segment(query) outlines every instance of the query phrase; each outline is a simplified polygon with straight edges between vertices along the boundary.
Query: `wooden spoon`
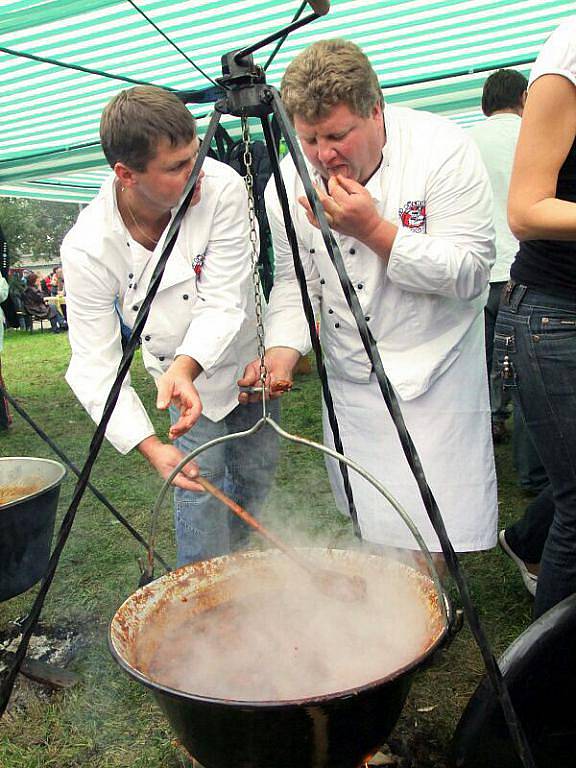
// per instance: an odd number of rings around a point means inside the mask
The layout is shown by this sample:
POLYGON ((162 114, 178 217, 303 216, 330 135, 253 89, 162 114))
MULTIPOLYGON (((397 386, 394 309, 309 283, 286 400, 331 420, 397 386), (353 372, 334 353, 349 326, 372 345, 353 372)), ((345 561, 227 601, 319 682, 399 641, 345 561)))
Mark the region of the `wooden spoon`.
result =
POLYGON ((261 535, 279 549, 308 573, 320 591, 333 598, 348 602, 365 599, 366 593, 366 584, 365 579, 358 575, 352 576, 331 570, 318 568, 304 559, 292 548, 287 545, 258 521, 245 509, 232 500, 217 487, 204 477, 200 476, 193 479, 208 492, 227 506, 230 510, 261 535))

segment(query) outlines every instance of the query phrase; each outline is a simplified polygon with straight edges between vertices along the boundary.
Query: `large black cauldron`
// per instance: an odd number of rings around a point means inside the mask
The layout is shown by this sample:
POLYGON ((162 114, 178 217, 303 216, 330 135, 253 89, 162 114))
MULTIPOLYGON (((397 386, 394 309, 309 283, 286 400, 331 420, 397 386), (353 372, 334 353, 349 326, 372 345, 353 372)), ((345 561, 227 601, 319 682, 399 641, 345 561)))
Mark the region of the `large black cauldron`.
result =
POLYGON ((66 473, 64 466, 53 460, 30 457, 0 458, 0 500, 2 496, 2 488, 20 487, 28 491, 14 500, 0 505, 0 602, 22 593, 35 584, 45 573, 48 563, 61 483, 66 473))
POLYGON ((227 587, 242 569, 266 565, 266 560, 284 556, 274 550, 250 552, 186 566, 163 577, 136 592, 118 610, 111 624, 109 639, 111 650, 118 663, 134 678, 150 688, 183 745, 206 768, 357 768, 382 745, 396 723, 409 690, 412 673, 426 662, 446 637, 447 629, 432 582, 420 574, 393 561, 368 555, 358 551, 335 551, 313 550, 327 557, 326 567, 345 565, 347 572, 363 573, 380 567, 383 580, 392 569, 405 569, 406 577, 419 579, 422 586, 419 590, 430 616, 430 634, 420 655, 394 673, 358 688, 309 699, 273 702, 253 702, 213 699, 182 692, 159 685, 139 670, 135 647, 140 629, 155 612, 157 617, 165 601, 184 600, 193 604, 207 595, 211 607, 218 606, 218 590, 222 591, 221 602, 226 600, 227 587))

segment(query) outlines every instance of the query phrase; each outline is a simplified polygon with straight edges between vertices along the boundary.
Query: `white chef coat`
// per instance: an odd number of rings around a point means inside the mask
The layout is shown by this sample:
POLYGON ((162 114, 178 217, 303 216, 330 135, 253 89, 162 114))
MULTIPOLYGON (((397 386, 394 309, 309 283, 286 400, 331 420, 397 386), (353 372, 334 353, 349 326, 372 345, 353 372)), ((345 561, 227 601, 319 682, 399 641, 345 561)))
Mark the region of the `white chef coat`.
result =
MULTIPOLYGON (((491 266, 494 260, 494 234, 491 220, 492 198, 489 182, 477 148, 459 127, 448 120, 432 114, 386 105, 384 112, 387 139, 381 165, 366 185, 383 217, 399 227, 387 265, 360 241, 334 232, 350 278, 379 349, 388 377, 402 398, 408 400, 421 395, 458 357, 460 343, 484 306, 491 266)), ((321 335, 328 369, 351 381, 367 381, 372 370, 320 232, 309 224, 297 198, 305 193, 289 156, 282 161, 282 169, 311 297, 321 316, 321 335)), ((266 346, 291 346, 304 353, 311 347, 276 191, 271 181, 266 189, 266 205, 274 242, 275 260, 275 282, 267 315, 266 346)), ((310 168, 314 183, 321 183, 319 174, 310 168)))
POLYGON ((498 113, 488 117, 470 128, 470 134, 479 148, 491 182, 494 199, 493 215, 496 238, 496 260, 491 271, 490 282, 506 282, 510 276, 510 269, 518 249, 518 241, 509 228, 507 217, 507 199, 514 155, 521 124, 521 117, 513 113, 498 113))
MULTIPOLYGON (((156 379, 167 369, 176 355, 185 354, 196 360, 204 370, 195 381, 203 406, 203 415, 217 422, 237 406, 237 382, 247 362, 256 355, 256 330, 246 189, 242 178, 228 166, 208 158, 204 162, 201 201, 186 213, 142 334, 143 359, 147 369, 156 379)), ((65 378, 94 421, 98 422, 121 360, 120 322, 115 307, 116 301, 126 325, 132 326, 158 260, 166 232, 152 253, 131 239, 116 206, 115 175, 111 174, 94 200, 80 214, 76 223, 64 239, 61 251, 67 294, 67 310, 72 358, 65 378)), ((105 435, 121 453, 126 453, 155 431, 151 422, 127 375, 105 435)))
MULTIPOLYGON (((481 549, 495 544, 496 522, 495 472, 489 429, 489 406, 483 347, 483 311, 494 252, 494 236, 491 218, 492 198, 489 182, 476 146, 460 128, 442 117, 386 104, 384 115, 387 141, 383 149, 381 165, 366 185, 383 217, 399 227, 387 265, 362 242, 334 232, 348 272, 405 417, 415 431, 422 424, 427 445, 424 469, 427 476, 451 473, 444 440, 452 440, 450 451, 475 467, 474 481, 467 485, 467 476, 458 478, 461 493, 438 499, 444 519, 450 518, 449 534, 466 549, 481 549), (447 438, 446 429, 431 429, 430 414, 437 413, 438 423, 448 421, 443 414, 447 407, 459 415, 459 430, 447 438), (444 375, 450 370, 448 392, 441 390, 444 375), (466 517, 465 535, 459 536, 459 519, 466 517), (463 354, 469 347, 477 351, 472 365, 470 354, 463 354), (485 485, 485 493, 477 494, 479 484, 485 485)), ((366 469, 383 482, 405 473, 406 461, 399 445, 387 438, 377 412, 371 407, 352 414, 357 398, 369 402, 377 386, 356 325, 319 232, 309 224, 297 199, 305 193, 290 158, 282 160, 282 170, 311 298, 320 317, 321 339, 330 381, 343 392, 337 412, 346 455, 372 462, 366 469)), ((267 314, 266 347, 285 346, 307 353, 310 342, 276 191, 270 182, 265 196, 275 249, 275 281, 267 314)), ((396 529, 379 525, 377 505, 365 502, 363 488, 356 486, 354 496, 365 538, 395 546, 415 546, 411 535, 407 544, 404 523, 398 517, 396 529)), ((425 514, 422 504, 416 509, 413 493, 396 486, 397 497, 422 524, 425 514)), ((431 549, 439 549, 434 535, 426 536, 431 549)), ((334 474, 330 473, 337 501, 341 501, 334 474)), ((317 172, 309 168, 314 182, 322 183, 317 172)))

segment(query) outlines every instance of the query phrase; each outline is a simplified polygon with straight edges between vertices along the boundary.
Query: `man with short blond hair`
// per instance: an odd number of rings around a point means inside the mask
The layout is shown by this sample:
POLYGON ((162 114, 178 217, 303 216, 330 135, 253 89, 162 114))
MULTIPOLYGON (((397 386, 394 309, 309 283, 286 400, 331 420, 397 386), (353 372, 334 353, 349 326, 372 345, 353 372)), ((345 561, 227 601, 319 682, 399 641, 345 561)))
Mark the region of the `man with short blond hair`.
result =
MULTIPOLYGON (((489 182, 475 146, 458 126, 436 115, 384 104, 376 76, 366 55, 352 42, 340 39, 316 42, 291 61, 282 80, 281 95, 297 135, 321 203, 391 383, 456 551, 484 550, 496 544, 496 490, 484 352, 483 309, 494 252, 489 182)), ((320 335, 344 451, 383 484, 414 518, 432 552, 442 549, 427 515, 358 331, 292 159, 286 157, 281 164, 309 292, 320 319, 320 335)), ((267 317, 266 358, 272 381, 291 378, 296 361, 309 349, 310 341, 277 194, 269 184, 265 199, 275 247, 275 281, 267 317)), ((351 471, 351 483, 363 537, 371 542, 409 550, 418 546, 392 506, 361 477, 351 471)), ((348 508, 337 463, 328 460, 329 475, 340 510, 348 508)), ((257 380, 258 362, 248 365, 242 384, 257 380)), ((332 441, 325 414, 325 440, 332 441)))

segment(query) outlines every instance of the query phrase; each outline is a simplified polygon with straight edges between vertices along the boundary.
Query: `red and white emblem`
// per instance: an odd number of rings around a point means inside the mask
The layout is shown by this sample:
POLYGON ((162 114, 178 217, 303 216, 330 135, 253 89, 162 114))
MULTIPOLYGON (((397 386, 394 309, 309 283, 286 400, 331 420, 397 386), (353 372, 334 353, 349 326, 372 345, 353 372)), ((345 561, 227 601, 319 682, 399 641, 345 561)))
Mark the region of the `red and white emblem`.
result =
POLYGON ((192 264, 194 271, 198 277, 200 277, 205 258, 205 254, 197 254, 193 259, 192 264))
POLYGON ((414 232, 419 233, 425 233, 426 229, 426 208, 425 201, 407 201, 405 205, 399 209, 399 215, 403 226, 408 228, 414 232))

